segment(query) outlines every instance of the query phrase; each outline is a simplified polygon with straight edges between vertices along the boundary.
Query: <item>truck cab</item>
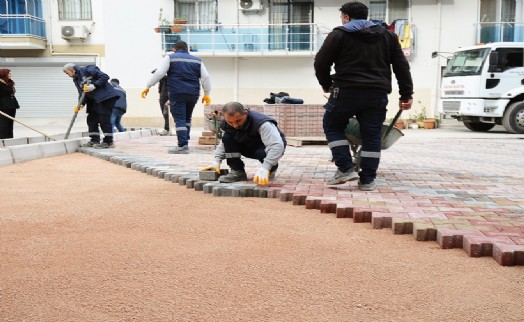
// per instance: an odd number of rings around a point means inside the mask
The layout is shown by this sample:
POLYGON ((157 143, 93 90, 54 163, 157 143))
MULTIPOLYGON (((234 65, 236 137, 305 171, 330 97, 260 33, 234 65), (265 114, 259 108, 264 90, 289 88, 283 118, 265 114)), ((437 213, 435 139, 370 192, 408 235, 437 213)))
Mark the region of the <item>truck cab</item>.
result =
POLYGON ((466 127, 473 131, 488 131, 498 124, 504 126, 507 132, 524 134, 524 43, 494 43, 458 49, 449 60, 443 74, 441 88, 441 109, 445 115, 463 122, 466 127))

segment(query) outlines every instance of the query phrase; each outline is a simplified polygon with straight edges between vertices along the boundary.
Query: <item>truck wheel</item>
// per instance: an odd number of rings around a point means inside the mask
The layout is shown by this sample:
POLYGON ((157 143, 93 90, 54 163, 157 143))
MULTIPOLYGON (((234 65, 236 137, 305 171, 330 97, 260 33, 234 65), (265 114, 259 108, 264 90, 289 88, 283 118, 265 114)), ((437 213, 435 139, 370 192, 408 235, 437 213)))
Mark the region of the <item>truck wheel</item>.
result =
POLYGON ((515 102, 507 107, 502 120, 502 124, 508 133, 513 133, 524 134, 524 102, 515 102))
POLYGON ((488 131, 494 127, 495 127, 495 124, 490 123, 472 122, 463 122, 464 126, 470 130, 476 132, 484 132, 488 131))

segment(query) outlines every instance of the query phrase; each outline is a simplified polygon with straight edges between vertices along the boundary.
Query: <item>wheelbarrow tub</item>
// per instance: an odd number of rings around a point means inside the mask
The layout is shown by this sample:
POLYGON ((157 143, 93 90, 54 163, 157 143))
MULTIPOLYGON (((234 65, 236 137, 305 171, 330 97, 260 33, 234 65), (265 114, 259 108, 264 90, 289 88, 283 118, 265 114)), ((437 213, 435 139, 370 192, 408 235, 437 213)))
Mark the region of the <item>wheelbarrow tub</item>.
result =
MULTIPOLYGON (((382 124, 382 134, 381 149, 384 150, 388 149, 390 147, 404 135, 401 130, 393 126, 391 126, 391 129, 386 138, 384 135, 390 126, 390 125, 386 124, 382 124)), ((356 118, 351 118, 345 130, 345 134, 346 138, 351 145, 356 146, 361 146, 362 144, 360 133, 360 129, 359 124, 356 118)))

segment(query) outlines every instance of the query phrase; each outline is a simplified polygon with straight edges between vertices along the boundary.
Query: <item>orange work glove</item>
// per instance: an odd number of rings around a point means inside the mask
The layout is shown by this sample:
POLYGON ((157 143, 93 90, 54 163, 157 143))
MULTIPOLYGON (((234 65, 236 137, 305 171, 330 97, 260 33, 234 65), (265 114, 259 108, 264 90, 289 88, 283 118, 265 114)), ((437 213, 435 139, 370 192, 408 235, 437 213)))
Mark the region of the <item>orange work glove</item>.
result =
POLYGON ((268 170, 263 167, 261 167, 257 172, 254 177, 252 181, 260 185, 267 185, 269 182, 269 170, 268 170))
POLYGON ((206 106, 210 104, 211 102, 211 100, 209 96, 208 95, 204 95, 202 99, 202 103, 205 103, 206 106))

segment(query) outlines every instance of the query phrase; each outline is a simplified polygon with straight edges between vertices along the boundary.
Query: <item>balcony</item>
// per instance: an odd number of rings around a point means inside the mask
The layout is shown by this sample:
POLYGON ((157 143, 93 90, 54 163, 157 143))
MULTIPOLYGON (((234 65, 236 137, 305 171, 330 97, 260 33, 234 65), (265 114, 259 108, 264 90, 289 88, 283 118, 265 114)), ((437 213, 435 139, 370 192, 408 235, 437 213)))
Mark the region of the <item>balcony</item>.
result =
POLYGON ((231 24, 214 24, 206 25, 188 24, 171 26, 171 31, 161 33, 162 49, 169 52, 177 41, 182 40, 186 42, 194 55, 202 57, 212 57, 221 56, 225 57, 246 56, 314 56, 323 42, 323 37, 316 24, 302 24, 265 24, 257 25, 251 24, 247 25, 231 24))
POLYGON ((475 42, 478 43, 506 42, 524 42, 524 23, 510 22, 484 22, 475 24, 476 36, 475 42))
POLYGON ((4 14, 0 14, 0 49, 45 49, 47 42, 45 36, 45 21, 41 18, 29 15, 4 14))

